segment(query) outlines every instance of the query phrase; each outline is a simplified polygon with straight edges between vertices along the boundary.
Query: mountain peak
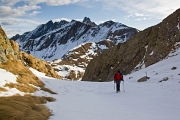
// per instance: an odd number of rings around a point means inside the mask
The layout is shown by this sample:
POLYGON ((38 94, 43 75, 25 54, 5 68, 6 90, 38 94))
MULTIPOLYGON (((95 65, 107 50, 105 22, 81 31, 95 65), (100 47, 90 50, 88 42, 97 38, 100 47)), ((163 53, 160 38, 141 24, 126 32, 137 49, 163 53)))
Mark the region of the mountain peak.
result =
POLYGON ((84 17, 84 18, 82 22, 84 23, 91 22, 90 18, 88 17, 84 17))
POLYGON ((53 21, 51 20, 47 22, 46 25, 53 25, 53 21))
POLYGON ((92 23, 89 17, 84 17, 83 21, 81 21, 85 24, 92 26, 96 26, 96 25, 93 21, 92 23))

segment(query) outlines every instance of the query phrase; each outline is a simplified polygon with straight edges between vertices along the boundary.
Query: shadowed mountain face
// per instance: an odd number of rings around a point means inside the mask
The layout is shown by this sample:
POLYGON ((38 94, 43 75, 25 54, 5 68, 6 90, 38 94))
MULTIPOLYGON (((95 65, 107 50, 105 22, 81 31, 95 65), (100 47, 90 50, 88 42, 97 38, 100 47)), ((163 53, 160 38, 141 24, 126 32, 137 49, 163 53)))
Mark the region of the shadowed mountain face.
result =
POLYGON ((122 44, 120 43, 116 46, 104 51, 103 53, 91 60, 87 67, 84 75, 82 79, 82 80, 87 81, 99 81, 101 78, 101 81, 109 81, 113 80, 114 73, 119 69, 120 69, 122 73, 127 74, 134 70, 137 70, 151 65, 166 58, 166 57, 169 53, 175 51, 179 46, 180 48, 180 8, 166 18, 160 23, 154 26, 148 28, 136 34, 135 36, 131 38, 126 42, 122 44))
POLYGON ((99 25, 97 25, 93 22, 91 22, 90 18, 85 17, 83 21, 81 22, 73 20, 70 22, 65 21, 55 22, 50 21, 45 24, 43 24, 38 27, 34 30, 29 32, 27 32, 22 35, 17 35, 11 38, 12 39, 19 43, 20 47, 20 49, 38 58, 53 61, 51 60, 58 59, 59 59, 71 49, 83 43, 90 42, 99 42, 108 39, 112 41, 116 44, 120 42, 124 42, 136 34, 138 31, 137 29, 129 27, 120 23, 115 22, 111 21, 108 21, 99 25))

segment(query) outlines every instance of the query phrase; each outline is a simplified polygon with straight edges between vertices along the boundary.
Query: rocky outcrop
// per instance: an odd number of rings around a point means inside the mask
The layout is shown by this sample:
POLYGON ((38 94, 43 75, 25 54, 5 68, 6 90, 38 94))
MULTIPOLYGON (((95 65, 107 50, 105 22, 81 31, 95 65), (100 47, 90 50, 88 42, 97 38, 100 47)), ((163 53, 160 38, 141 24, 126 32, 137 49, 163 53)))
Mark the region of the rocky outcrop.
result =
POLYGON ((87 25, 89 25, 93 27, 94 26, 96 26, 96 24, 89 19, 91 18, 85 17, 84 18, 82 22, 83 23, 87 25))
POLYGON ((58 72, 65 71, 66 71, 67 75, 63 76, 63 79, 74 80, 80 80, 84 74, 84 72, 90 60, 92 60, 94 56, 97 56, 100 51, 99 50, 96 44, 97 43, 88 42, 90 43, 85 43, 80 45, 73 49, 69 51, 63 56, 61 60, 57 60, 53 61, 51 65, 56 69, 54 70, 58 72))
POLYGON ((60 79, 62 79, 62 77, 57 74, 50 64, 46 61, 38 59, 33 56, 22 51, 20 51, 19 54, 19 58, 25 66, 31 67, 39 71, 40 72, 45 73, 46 76, 52 77, 60 79))
POLYGON ((7 37, 4 31, 1 27, 0 25, 0 62, 4 62, 8 60, 9 59, 15 59, 13 57, 17 58, 16 57, 16 54, 11 45, 11 43, 7 37))
POLYGON ((98 49, 99 48, 95 47, 95 44, 91 43, 87 43, 83 44, 77 48, 70 51, 68 51, 68 53, 63 56, 61 60, 58 64, 61 65, 65 65, 63 64, 69 65, 73 66, 72 65, 78 66, 84 68, 88 67, 87 66, 87 65, 92 58, 93 60, 93 57, 97 55, 98 49), (92 53, 91 51, 94 44, 94 50, 92 53))
POLYGON ((87 81, 97 81, 101 78, 101 81, 109 81, 113 80, 113 76, 115 72, 119 69, 120 69, 122 73, 127 74, 131 72, 133 70, 137 70, 142 68, 140 67, 146 67, 151 65, 159 61, 164 59, 170 52, 174 50, 178 47, 180 47, 179 43, 180 41, 180 8, 166 18, 160 23, 154 26, 148 28, 138 33, 133 37, 126 42, 121 44, 120 42, 117 46, 116 46, 104 51, 103 53, 91 60, 87 67, 84 75, 82 79, 82 80, 87 81))

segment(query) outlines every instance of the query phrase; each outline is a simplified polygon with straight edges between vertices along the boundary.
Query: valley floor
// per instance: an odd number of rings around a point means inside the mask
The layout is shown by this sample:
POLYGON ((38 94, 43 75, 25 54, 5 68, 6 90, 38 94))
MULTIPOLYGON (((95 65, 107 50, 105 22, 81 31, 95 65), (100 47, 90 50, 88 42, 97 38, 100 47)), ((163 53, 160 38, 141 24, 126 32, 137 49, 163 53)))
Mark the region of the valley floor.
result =
MULTIPOLYGON (((180 113, 179 115, 180 107, 180 83, 176 82, 168 81, 164 81, 160 83, 158 82, 146 82, 142 83, 134 82, 131 80, 126 80, 124 86, 125 92, 116 93, 114 89, 114 82, 93 82, 71 81, 65 81, 47 78, 40 74, 41 79, 43 80, 47 87, 54 91, 58 93, 57 95, 50 95, 57 99, 55 102, 51 102, 47 104, 47 105, 54 115, 50 117, 50 120, 60 120, 58 119, 65 120, 176 120, 180 118, 180 113)), ((50 96, 45 93, 37 92, 36 95, 45 95, 50 96)), ((123 89, 122 84, 121 85, 121 90, 123 89)))

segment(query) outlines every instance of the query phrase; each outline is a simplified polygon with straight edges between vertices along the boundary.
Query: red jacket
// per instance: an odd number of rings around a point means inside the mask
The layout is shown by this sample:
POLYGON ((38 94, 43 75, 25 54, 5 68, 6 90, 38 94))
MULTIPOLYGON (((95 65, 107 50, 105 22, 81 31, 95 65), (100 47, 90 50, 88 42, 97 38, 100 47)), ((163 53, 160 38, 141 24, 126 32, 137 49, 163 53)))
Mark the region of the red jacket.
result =
POLYGON ((114 76, 114 81, 118 80, 122 80, 123 82, 123 78, 122 74, 117 72, 114 76))

